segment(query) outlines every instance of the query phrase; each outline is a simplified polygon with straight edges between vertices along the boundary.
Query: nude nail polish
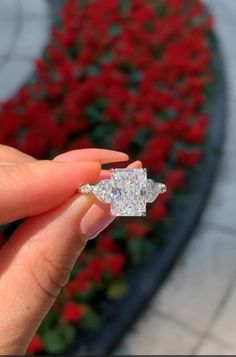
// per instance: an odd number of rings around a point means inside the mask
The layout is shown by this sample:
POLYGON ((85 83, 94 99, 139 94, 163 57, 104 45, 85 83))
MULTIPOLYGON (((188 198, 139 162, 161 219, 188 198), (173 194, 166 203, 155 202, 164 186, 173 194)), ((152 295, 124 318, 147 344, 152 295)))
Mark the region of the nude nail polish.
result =
POLYGON ((82 220, 80 224, 80 228, 81 234, 89 240, 94 238, 103 230, 113 221, 115 217, 112 217, 109 213, 109 212, 110 211, 96 203, 92 205, 92 206, 85 215, 82 220))

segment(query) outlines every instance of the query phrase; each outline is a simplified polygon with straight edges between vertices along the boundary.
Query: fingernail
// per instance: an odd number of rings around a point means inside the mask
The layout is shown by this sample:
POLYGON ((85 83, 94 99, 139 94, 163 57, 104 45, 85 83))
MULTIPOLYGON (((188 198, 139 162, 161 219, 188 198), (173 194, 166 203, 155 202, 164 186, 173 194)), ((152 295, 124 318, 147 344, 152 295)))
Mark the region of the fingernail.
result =
POLYGON ((116 217, 112 217, 109 213, 109 208, 105 207, 104 209, 104 205, 99 206, 99 202, 92 205, 92 206, 85 215, 82 220, 80 224, 80 229, 81 233, 87 240, 95 238, 98 234, 106 228, 115 218, 116 217))
POLYGON ((118 162, 127 161, 129 158, 127 154, 121 152, 109 150, 101 149, 83 149, 79 150, 75 150, 68 152, 66 152, 55 157, 53 161, 66 161, 64 162, 73 161, 93 160, 100 161, 101 163, 105 163, 118 162))
POLYGON ((101 172, 99 176, 99 181, 102 180, 106 179, 110 179, 111 177, 111 171, 109 170, 101 170, 101 172))

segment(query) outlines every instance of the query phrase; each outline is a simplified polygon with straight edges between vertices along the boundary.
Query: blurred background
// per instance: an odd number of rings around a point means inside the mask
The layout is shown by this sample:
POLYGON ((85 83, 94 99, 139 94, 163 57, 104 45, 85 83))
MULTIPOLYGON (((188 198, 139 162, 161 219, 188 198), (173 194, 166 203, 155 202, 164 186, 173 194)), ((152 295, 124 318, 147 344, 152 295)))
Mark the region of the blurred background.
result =
POLYGON ((224 61, 224 67, 227 83, 227 109, 226 138, 221 165, 213 191, 196 232, 191 242, 168 281, 154 299, 151 305, 122 345, 121 353, 134 354, 144 353, 149 354, 224 355, 236 355, 236 312, 235 308, 236 300, 236 235, 234 199, 236 195, 235 181, 236 177, 235 137, 236 129, 235 111, 236 91, 236 73, 235 66, 236 52, 234 42, 234 38, 236 31, 236 0, 205 0, 204 2, 209 8, 214 17, 215 31, 219 39, 224 61))
MULTIPOLYGON (((204 3, 208 6, 214 18, 214 29, 220 42, 224 63, 224 69, 227 81, 227 120, 226 139, 218 176, 205 211, 190 243, 162 288, 159 290, 133 327, 120 344, 115 353, 122 355, 135 355, 139 354, 154 355, 178 354, 183 355, 236 355, 236 235, 235 205, 236 191, 236 154, 235 143, 236 123, 234 118, 236 94, 236 71, 235 67, 236 55, 235 39, 236 33, 236 0, 205 0, 204 3)), ((15 93, 28 81, 32 81, 35 76, 35 59, 41 56, 46 46, 50 41, 50 36, 52 24, 54 18, 50 2, 46 0, 0 0, 0 100, 5 101, 14 97, 15 93)), ((31 352, 38 352, 43 348, 40 340, 35 340, 31 352)), ((90 321, 94 321, 95 317, 90 315, 90 321)), ((168 0, 174 4, 178 2, 174 0, 168 0)), ((118 28, 112 28, 115 33, 118 28)), ((135 227, 140 230, 145 227, 135 227)), ((64 316, 68 316, 64 310, 64 316)))

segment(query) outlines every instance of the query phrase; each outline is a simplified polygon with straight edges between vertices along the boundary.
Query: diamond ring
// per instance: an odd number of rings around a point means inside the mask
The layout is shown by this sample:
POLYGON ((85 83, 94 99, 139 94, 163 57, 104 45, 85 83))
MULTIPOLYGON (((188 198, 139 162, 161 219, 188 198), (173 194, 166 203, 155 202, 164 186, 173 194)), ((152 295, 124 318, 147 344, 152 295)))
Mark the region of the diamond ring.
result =
POLYGON ((111 169, 111 178, 102 180, 98 183, 94 185, 90 184, 85 184, 79 188, 79 192, 84 194, 93 193, 97 198, 97 199, 103 203, 112 205, 111 206, 110 212, 112 216, 146 216, 146 204, 154 202, 158 195, 167 191, 166 185, 159 183, 147 178, 147 169, 111 169))

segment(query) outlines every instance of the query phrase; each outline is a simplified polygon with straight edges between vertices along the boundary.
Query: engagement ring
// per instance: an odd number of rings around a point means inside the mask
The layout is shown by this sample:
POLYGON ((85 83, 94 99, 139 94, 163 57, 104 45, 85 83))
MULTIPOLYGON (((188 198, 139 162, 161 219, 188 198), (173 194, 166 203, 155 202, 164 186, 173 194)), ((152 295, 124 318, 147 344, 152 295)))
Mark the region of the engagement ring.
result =
POLYGON ((86 184, 80 187, 79 191, 84 194, 93 193, 99 201, 106 204, 110 204, 111 208, 110 212, 112 216, 146 216, 146 204, 151 203, 156 199, 159 194, 166 192, 166 185, 159 183, 147 178, 147 169, 111 169, 111 179, 105 179, 96 184, 86 184))

